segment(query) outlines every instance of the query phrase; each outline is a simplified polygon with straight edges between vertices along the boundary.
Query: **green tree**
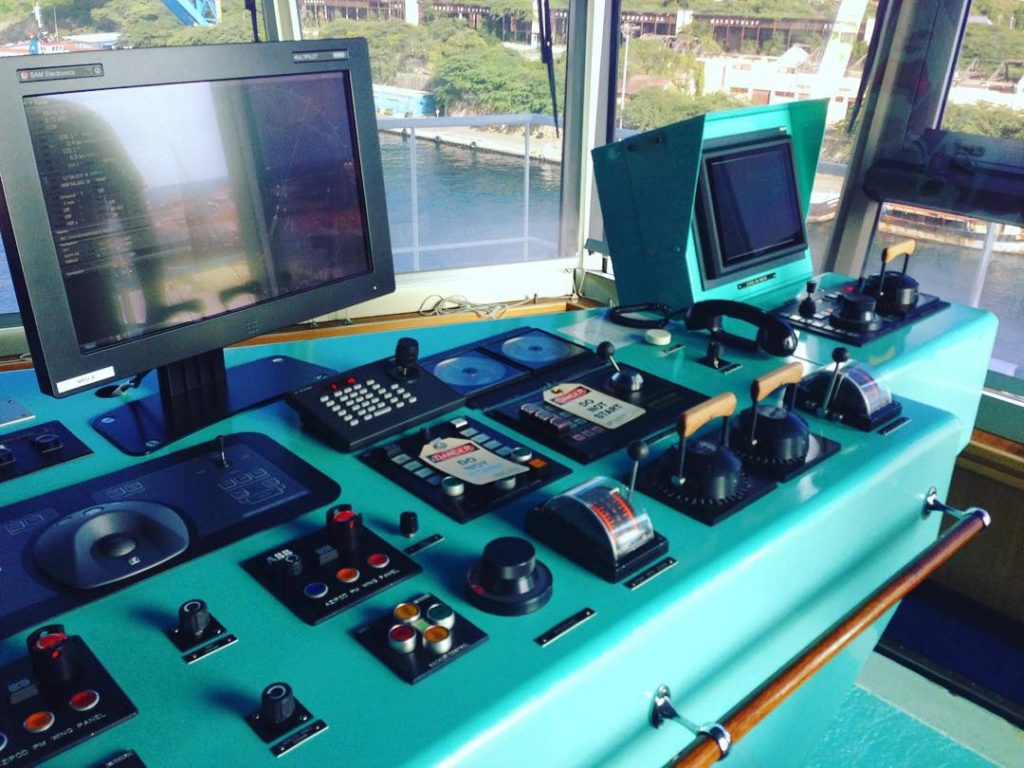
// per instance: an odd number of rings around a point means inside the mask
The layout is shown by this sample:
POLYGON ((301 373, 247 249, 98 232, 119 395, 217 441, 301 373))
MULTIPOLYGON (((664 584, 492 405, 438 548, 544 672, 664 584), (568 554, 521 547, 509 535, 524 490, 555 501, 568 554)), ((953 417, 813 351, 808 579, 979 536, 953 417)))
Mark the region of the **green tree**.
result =
POLYGON ((550 99, 545 68, 541 63, 530 61, 499 46, 489 46, 477 50, 452 56, 441 62, 434 74, 432 84, 436 101, 448 111, 463 109, 473 112, 499 114, 528 112, 543 113, 550 109, 550 99))
POLYGON ((942 127, 947 130, 1006 139, 1024 140, 1024 118, 1020 111, 1007 107, 983 103, 975 104, 947 104, 944 115, 942 127))
POLYGON ((746 102, 726 93, 716 93, 694 96, 676 91, 656 88, 647 88, 639 92, 629 100, 623 112, 624 126, 640 130, 648 130, 709 112, 718 111, 746 106, 746 102))

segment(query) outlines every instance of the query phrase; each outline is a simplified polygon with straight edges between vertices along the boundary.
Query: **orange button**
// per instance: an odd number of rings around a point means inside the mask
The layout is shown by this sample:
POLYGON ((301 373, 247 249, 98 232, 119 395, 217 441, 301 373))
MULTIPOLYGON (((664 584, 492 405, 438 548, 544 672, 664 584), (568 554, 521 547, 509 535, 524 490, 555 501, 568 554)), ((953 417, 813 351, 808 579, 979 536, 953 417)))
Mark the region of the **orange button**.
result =
POLYGON ((336 573, 336 579, 345 583, 352 583, 358 580, 360 575, 357 569, 349 567, 339 569, 336 573))
POLYGON ((45 711, 40 711, 29 715, 24 721, 23 726, 29 733, 38 734, 46 731, 55 723, 55 717, 51 712, 45 711))

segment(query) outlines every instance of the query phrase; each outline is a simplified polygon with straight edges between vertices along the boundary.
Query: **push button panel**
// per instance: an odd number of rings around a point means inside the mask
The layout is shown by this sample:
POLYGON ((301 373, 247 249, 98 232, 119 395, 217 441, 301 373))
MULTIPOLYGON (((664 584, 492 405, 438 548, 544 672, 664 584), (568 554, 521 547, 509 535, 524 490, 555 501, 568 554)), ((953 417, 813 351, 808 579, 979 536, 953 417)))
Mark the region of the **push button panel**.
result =
POLYGON ((6 694, 0 702, 0 764, 7 768, 19 768, 37 765, 134 716, 137 710, 80 636, 66 634, 62 625, 48 625, 38 629, 27 638, 27 655, 0 668, 0 682, 6 694))

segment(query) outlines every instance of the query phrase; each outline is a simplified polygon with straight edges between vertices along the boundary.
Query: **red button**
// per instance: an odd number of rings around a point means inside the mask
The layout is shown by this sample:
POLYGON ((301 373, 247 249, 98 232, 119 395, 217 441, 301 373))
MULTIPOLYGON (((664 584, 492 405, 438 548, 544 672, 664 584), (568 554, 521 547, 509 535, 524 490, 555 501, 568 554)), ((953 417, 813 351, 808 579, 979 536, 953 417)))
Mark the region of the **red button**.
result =
POLYGON ((84 690, 76 693, 72 696, 69 702, 72 709, 82 712, 90 710, 98 704, 101 696, 95 690, 84 690))
POLYGON ((36 648, 40 650, 45 650, 54 647, 67 639, 67 635, 61 632, 54 632, 54 633, 43 635, 36 640, 36 648))
POLYGON ((380 553, 374 553, 367 558, 367 562, 371 567, 379 569, 385 568, 390 563, 390 559, 386 554, 380 553))
POLYGON ((332 517, 333 522, 338 523, 342 523, 350 520, 355 517, 355 513, 349 505, 343 505, 342 508, 335 512, 332 517))
POLYGON ((51 712, 45 711, 41 711, 30 714, 24 721, 23 726, 29 733, 38 734, 46 731, 55 723, 55 717, 51 712))

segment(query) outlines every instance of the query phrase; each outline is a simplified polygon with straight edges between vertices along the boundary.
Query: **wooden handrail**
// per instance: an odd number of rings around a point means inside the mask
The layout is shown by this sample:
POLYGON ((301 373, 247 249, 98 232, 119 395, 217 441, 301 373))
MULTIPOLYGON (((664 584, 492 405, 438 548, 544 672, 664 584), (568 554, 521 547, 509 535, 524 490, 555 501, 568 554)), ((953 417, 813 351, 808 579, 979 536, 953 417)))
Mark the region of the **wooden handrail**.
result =
MULTIPOLYGON (((733 746, 850 643, 960 549, 988 524, 988 515, 981 510, 972 510, 945 534, 871 595, 830 630, 818 641, 741 702, 719 722, 729 734, 733 746)), ((722 757, 718 742, 702 731, 693 742, 672 760, 672 768, 695 768, 712 765, 722 757)))

